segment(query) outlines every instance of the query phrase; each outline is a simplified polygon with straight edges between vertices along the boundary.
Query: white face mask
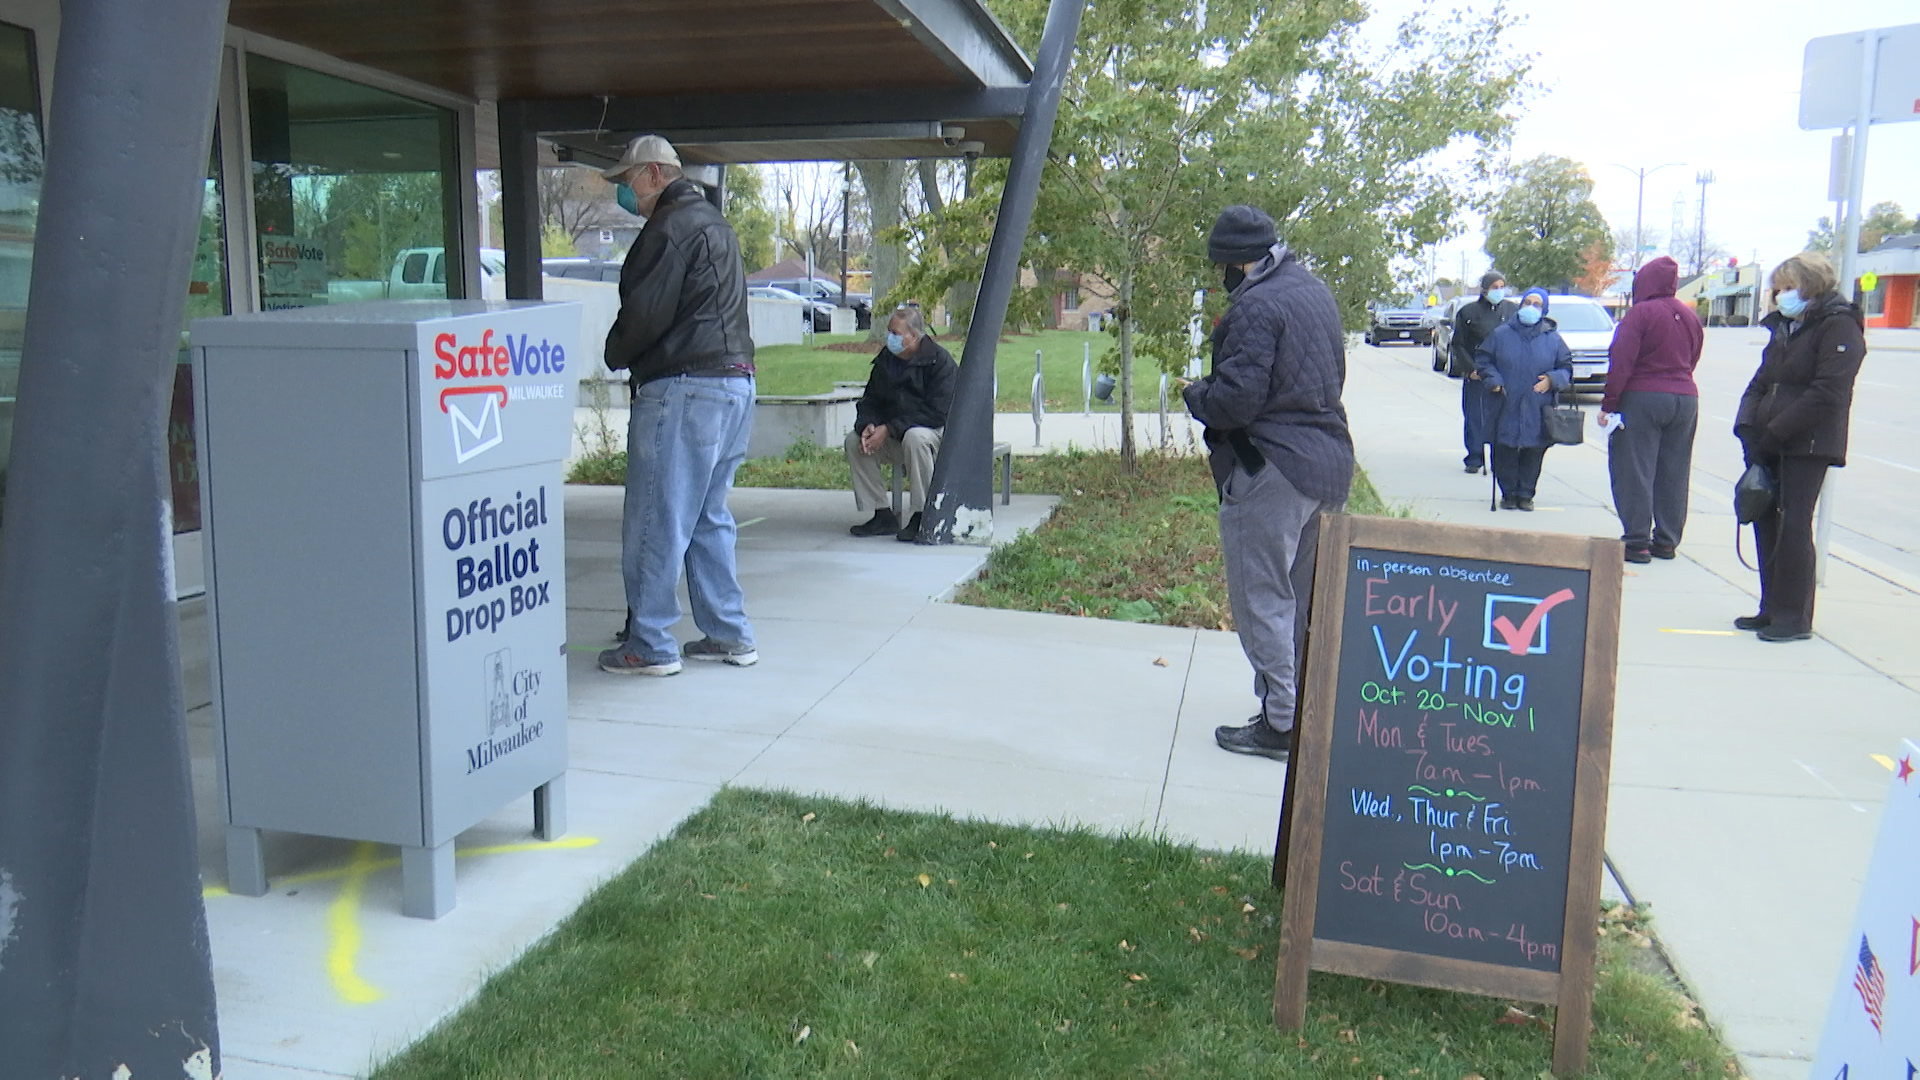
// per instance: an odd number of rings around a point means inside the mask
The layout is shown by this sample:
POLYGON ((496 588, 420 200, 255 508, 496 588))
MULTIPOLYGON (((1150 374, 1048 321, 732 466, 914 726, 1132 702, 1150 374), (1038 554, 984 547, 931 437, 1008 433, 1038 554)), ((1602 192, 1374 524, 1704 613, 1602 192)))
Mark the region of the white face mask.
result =
POLYGON ((1520 307, 1517 316, 1521 323, 1529 326, 1537 324, 1544 314, 1541 308, 1530 305, 1520 307))

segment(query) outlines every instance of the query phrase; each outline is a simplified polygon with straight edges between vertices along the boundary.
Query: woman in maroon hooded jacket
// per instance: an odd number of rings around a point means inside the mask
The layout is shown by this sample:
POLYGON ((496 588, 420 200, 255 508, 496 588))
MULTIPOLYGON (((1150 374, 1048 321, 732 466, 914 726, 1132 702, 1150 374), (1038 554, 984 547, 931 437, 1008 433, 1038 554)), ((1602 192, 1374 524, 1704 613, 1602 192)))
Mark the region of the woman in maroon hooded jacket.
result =
POLYGON ((1698 419, 1698 391, 1692 375, 1702 353, 1703 328, 1693 309, 1675 298, 1679 266, 1665 255, 1646 264, 1635 275, 1632 306, 1616 329, 1609 351, 1609 368, 1599 419, 1618 413, 1623 424, 1612 431, 1607 448, 1613 500, 1622 525, 1626 560, 1638 563, 1674 558, 1687 518, 1692 450, 1698 419))

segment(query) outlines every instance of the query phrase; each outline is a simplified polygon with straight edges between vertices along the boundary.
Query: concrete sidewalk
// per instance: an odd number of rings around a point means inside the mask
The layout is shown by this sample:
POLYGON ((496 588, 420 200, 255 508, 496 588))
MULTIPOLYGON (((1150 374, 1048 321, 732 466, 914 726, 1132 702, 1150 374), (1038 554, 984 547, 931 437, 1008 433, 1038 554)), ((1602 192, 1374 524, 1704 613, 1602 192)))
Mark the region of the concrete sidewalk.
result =
MULTIPOLYGON (((1285 767, 1217 751, 1210 730, 1251 712, 1250 673, 1233 634, 960 607, 935 600, 979 567, 986 552, 848 538, 855 510, 847 492, 736 491, 741 568, 764 659, 750 670, 698 665, 667 681, 601 674, 592 659, 620 618, 618 489, 571 489, 567 496, 572 739, 569 835, 553 845, 530 843, 531 800, 524 800, 461 837, 457 908, 436 923, 401 918, 394 850, 308 838, 275 837, 268 853, 273 892, 260 899, 225 896, 206 710, 192 713, 208 902, 228 1078, 355 1076, 416 1038, 727 783, 792 788, 999 820, 1161 831, 1202 845, 1271 851, 1285 767)), ((1804 1075, 1864 868, 1886 773, 1874 760, 1920 716, 1920 597, 1854 565, 1837 564, 1821 600, 1819 641, 1767 647, 1726 627, 1754 607, 1753 580, 1734 560, 1723 455, 1709 432, 1701 440, 1695 514, 1681 561, 1631 568, 1627 582, 1608 847, 1630 891, 1654 904, 1663 943, 1756 1078, 1804 1075)), ((1485 479, 1459 472, 1457 385, 1429 371, 1423 353, 1355 349, 1347 398, 1363 460, 1384 496, 1432 518, 1612 536, 1603 454, 1595 445, 1550 453, 1537 514, 1487 513, 1485 479)), ((995 514, 1002 540, 1045 517, 1051 500, 1023 495, 995 514)), ((1001 416, 1002 439, 1016 435, 1026 416, 1001 416)), ((189 652, 198 623, 182 619, 189 652)))
MULTIPOLYGON (((985 561, 983 548, 929 548, 846 536, 855 515, 849 493, 738 489, 741 571, 763 658, 748 670, 693 664, 681 676, 660 680, 605 675, 593 663, 625 607, 618 574, 620 490, 573 488, 567 492, 571 745, 569 833, 556 844, 531 843, 531 801, 526 798, 458 839, 457 907, 438 922, 402 918, 395 850, 314 838, 269 836, 270 893, 261 899, 226 895, 206 708, 190 713, 209 918, 228 1080, 359 1075, 415 1039, 571 912, 593 887, 631 862, 727 783, 791 788, 1018 823, 1084 823, 1115 830, 1159 831, 1208 846, 1271 850, 1285 771, 1278 763, 1223 754, 1212 745, 1212 727, 1252 711, 1251 676, 1233 634, 954 606, 935 600, 985 561)), ((1001 540, 1044 519, 1052 499, 1017 495, 1011 507, 994 507, 1001 540)), ((182 624, 189 646, 204 624, 190 615, 182 624)))
MULTIPOLYGON (((1757 579, 1735 556, 1729 478, 1739 473, 1738 447, 1706 414, 1731 412, 1731 403, 1703 401, 1690 522, 1679 560, 1627 568, 1607 847, 1625 888, 1654 907, 1656 931, 1675 965, 1755 1078, 1802 1078, 1814 1051, 1869 855, 1889 772, 1877 760, 1920 729, 1920 595, 1873 571, 1871 559, 1834 560, 1818 599, 1815 641, 1772 646, 1731 630, 1730 621, 1757 608, 1757 579)), ((1547 456, 1536 513, 1488 512, 1489 478, 1462 473, 1458 383, 1430 371, 1426 352, 1362 348, 1352 353, 1347 399, 1362 463, 1384 497, 1430 519, 1587 535, 1618 536, 1600 436, 1590 427, 1588 446, 1553 449, 1547 456)))

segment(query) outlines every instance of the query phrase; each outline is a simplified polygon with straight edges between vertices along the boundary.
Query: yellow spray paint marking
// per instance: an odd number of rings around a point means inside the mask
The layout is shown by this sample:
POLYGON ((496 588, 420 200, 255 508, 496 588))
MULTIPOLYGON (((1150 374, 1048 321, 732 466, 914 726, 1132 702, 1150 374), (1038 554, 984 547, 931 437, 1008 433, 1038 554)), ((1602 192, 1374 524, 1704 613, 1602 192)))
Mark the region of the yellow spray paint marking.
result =
MULTIPOLYGON (((283 876, 277 884, 286 885, 344 878, 340 893, 329 906, 325 919, 330 939, 326 957, 327 974, 341 998, 351 1004, 368 1004, 382 999, 385 994, 358 975, 355 964, 361 945, 359 910, 367 879, 375 872, 399 866, 399 858, 375 858, 376 844, 364 842, 357 844, 347 866, 283 876)), ((575 850, 595 846, 600 842, 596 837, 576 836, 549 842, 528 842, 477 847, 456 851, 456 859, 547 850, 575 850)), ((203 898, 233 895, 225 886, 212 885, 203 887, 203 898)))
POLYGON ((354 966, 361 944, 361 932, 359 924, 359 907, 366 880, 373 870, 375 844, 363 842, 356 845, 339 894, 329 907, 326 918, 330 941, 326 958, 327 971, 337 993, 350 1004, 367 1004, 381 999, 384 994, 360 977, 354 966))
POLYGON ((1879 764, 1885 769, 1889 771, 1893 771, 1895 767, 1895 762, 1888 756, 1876 753, 1869 755, 1872 760, 1879 764))
POLYGON ((1660 632, 1696 636, 1739 636, 1738 631, 1676 628, 1660 628, 1660 632))

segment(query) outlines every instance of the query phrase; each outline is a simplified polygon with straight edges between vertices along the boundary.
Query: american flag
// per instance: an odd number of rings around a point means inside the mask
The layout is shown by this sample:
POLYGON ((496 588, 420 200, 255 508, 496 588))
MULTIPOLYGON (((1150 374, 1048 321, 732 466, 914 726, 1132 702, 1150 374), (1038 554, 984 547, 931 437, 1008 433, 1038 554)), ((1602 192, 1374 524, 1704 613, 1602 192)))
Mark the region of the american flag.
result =
POLYGON ((1862 999, 1863 1006, 1877 1032, 1884 1037, 1883 1018, 1886 986, 1883 971, 1869 947, 1867 938, 1863 935, 1853 984, 1862 999))

